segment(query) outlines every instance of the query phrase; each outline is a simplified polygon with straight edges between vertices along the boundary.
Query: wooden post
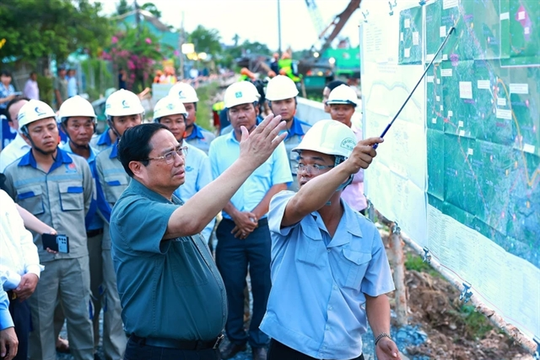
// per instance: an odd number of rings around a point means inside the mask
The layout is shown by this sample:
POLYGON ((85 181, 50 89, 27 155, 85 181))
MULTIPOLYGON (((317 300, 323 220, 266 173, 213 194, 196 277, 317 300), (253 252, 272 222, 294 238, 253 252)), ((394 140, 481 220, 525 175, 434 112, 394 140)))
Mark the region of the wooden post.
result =
POLYGON ((400 229, 397 223, 393 222, 390 226, 389 245, 392 254, 391 259, 391 265, 393 270, 393 274, 395 286, 395 305, 396 321, 398 326, 405 326, 408 322, 407 313, 408 313, 407 290, 405 283, 405 271, 403 245, 400 234, 400 229))

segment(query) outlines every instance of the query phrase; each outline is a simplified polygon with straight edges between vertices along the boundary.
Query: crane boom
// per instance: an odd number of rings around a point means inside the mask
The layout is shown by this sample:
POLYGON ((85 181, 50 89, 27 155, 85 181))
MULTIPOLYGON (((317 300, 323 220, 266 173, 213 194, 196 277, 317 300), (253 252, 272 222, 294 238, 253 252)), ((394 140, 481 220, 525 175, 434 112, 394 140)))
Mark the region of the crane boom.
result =
POLYGON ((346 23, 352 15, 360 6, 361 0, 351 0, 345 10, 341 13, 336 16, 330 25, 325 28, 319 37, 319 39, 323 38, 324 34, 328 32, 329 29, 333 27, 332 31, 328 37, 324 39, 324 43, 319 50, 319 53, 322 54, 326 51, 333 41, 344 27, 346 23))

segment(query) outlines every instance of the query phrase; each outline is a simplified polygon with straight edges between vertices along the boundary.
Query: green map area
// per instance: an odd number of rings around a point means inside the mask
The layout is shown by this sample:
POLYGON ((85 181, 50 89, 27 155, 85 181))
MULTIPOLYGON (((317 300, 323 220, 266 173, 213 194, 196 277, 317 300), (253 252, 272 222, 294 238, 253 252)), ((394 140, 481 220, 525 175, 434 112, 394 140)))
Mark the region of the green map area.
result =
MULTIPOLYGON (((456 29, 426 77, 427 105, 428 196, 429 204, 494 241, 507 251, 528 261, 540 268, 540 91, 540 3, 536 1, 516 0, 464 0, 460 1, 436 1, 425 5, 426 29, 424 61, 429 62, 452 26, 456 29)), ((410 18, 410 24, 422 23, 414 20, 418 12, 411 9, 401 13, 400 32, 407 33, 404 20, 410 18)), ((400 45, 400 62, 408 64, 401 56, 402 50, 400 45)))
POLYGON ((399 55, 399 65, 410 64, 421 64, 422 60, 423 43, 422 38, 422 7, 416 7, 410 9, 404 10, 400 12, 400 32, 399 55))

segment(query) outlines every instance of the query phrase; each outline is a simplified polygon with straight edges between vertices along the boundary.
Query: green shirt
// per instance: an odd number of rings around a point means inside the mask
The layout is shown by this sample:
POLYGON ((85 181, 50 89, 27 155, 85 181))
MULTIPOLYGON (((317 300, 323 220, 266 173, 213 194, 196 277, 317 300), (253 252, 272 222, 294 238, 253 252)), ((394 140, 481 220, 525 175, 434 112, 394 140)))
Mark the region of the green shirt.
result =
POLYGON ((141 337, 152 337, 185 340, 210 340, 219 335, 225 324, 227 316, 227 305, 224 284, 211 255, 202 237, 198 235, 173 239, 169 241, 162 241, 171 215, 182 203, 174 196, 173 203, 133 179, 118 200, 112 211, 110 230, 114 265, 117 277, 117 284, 123 310, 122 317, 126 331, 141 337))

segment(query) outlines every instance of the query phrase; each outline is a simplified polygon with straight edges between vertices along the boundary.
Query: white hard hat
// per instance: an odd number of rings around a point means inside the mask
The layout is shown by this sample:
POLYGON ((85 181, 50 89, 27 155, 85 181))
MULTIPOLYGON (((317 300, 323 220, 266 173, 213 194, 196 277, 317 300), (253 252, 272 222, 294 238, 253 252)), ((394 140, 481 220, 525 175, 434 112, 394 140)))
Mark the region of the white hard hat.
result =
POLYGON ((64 101, 60 107, 59 112, 59 117, 61 122, 64 122, 68 120, 68 118, 76 116, 87 117, 92 117, 95 123, 97 119, 96 115, 92 105, 89 101, 78 95, 76 95, 64 101))
POLYGON ((165 116, 180 114, 187 118, 188 115, 185 107, 181 100, 177 96, 173 95, 168 95, 157 102, 154 108, 154 112, 153 117, 154 121, 159 121, 159 119, 165 116))
POLYGON ((144 109, 138 96, 132 92, 124 89, 120 89, 109 96, 106 101, 105 114, 107 117, 114 116, 124 116, 131 115, 140 114, 144 113, 144 109))
POLYGON ((287 76, 279 75, 271 79, 268 83, 266 90, 266 99, 273 101, 295 98, 299 93, 299 92, 293 80, 287 76))
POLYGON ((25 104, 19 111, 17 118, 19 123, 19 131, 29 124, 36 121, 47 118, 52 118, 56 119, 56 114, 50 106, 44 102, 38 100, 32 99, 25 104))
POLYGON ((356 137, 353 131, 347 126, 335 120, 321 120, 316 123, 307 131, 299 145, 291 150, 298 152, 305 150, 314 151, 329 155, 349 157, 353 149, 357 143, 356 137))
POLYGON ((338 104, 347 104, 352 105, 356 107, 359 101, 356 93, 354 89, 347 85, 340 85, 334 89, 330 92, 329 97, 326 103, 327 105, 338 104))
POLYGON ((178 96, 183 103, 195 103, 199 101, 197 94, 194 88, 190 84, 182 82, 178 82, 170 89, 168 95, 178 96))
POLYGON ((259 99, 259 94, 255 86, 251 82, 247 81, 241 81, 232 84, 227 88, 224 95, 224 99, 225 107, 229 108, 242 104, 257 102, 259 99))

